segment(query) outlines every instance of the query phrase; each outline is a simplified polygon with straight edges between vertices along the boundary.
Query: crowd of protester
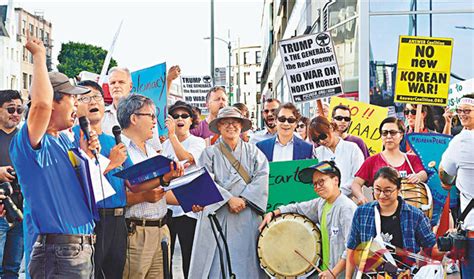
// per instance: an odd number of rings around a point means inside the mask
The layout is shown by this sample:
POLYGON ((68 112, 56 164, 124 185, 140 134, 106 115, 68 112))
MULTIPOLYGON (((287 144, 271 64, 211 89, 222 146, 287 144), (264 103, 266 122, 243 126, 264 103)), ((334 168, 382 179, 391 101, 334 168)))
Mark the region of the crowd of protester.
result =
MULTIPOLYGON (((390 116, 382 120, 379 129, 384 151, 370 156, 367 146, 361 138, 347 133, 352 120, 350 108, 341 104, 330 111, 327 107, 316 115, 303 116, 293 103, 282 103, 276 99, 265 99, 262 114, 265 127, 258 131, 252 125, 247 107, 241 102, 228 107, 228 97, 223 87, 212 87, 205 98, 209 114, 201 120, 200 110, 183 101, 178 101, 168 107, 165 123, 168 133, 166 137, 158 134, 155 104, 148 97, 130 93, 133 84, 128 68, 114 67, 109 72, 109 87, 113 102, 106 107, 102 87, 94 81, 83 81, 73 86, 65 75, 47 71, 45 49, 40 40, 30 39, 26 46, 35 61, 27 113, 19 92, 11 90, 0 90, 0 182, 10 182, 13 187, 12 199, 24 214, 23 224, 8 222, 6 218, 0 218, 0 278, 17 278, 22 258, 25 253, 29 276, 37 278, 169 278, 176 241, 180 243, 184 278, 226 278, 230 273, 239 278, 267 278, 256 253, 258 235, 275 217, 287 213, 297 213, 305 216, 318 225, 321 231, 322 253, 318 278, 352 278, 356 272, 354 259, 361 245, 377 238, 411 252, 429 255, 436 241, 430 221, 421 210, 409 204, 400 197, 402 182, 416 184, 427 181, 428 173, 406 140, 406 135, 415 132, 416 105, 407 104, 404 111, 405 121, 390 116), (298 175, 301 182, 311 184, 319 197, 308 201, 285 205, 266 214, 269 191, 269 162, 303 160, 317 158, 320 163, 302 170, 298 175), (203 166, 214 180, 224 200, 207 206, 193 205, 193 212, 184 213, 172 191, 164 191, 163 187, 186 172, 203 166), (95 204, 92 192, 83 187, 70 160, 70 149, 79 148, 92 160, 96 160, 115 194, 95 204), (158 155, 162 155, 182 163, 171 164, 169 172, 151 180, 134 184, 113 174, 158 155), (76 116, 85 116, 90 123, 90 131, 84 131, 77 122, 76 116), (117 142, 116 127, 121 129, 121 140, 117 142)), ((420 133, 452 132, 451 121, 459 121, 463 128, 451 142, 439 165, 441 181, 447 190, 455 183, 461 198, 460 207, 451 210, 462 212, 474 195, 474 163, 472 149, 474 145, 474 97, 471 93, 462 98, 455 117, 448 109, 443 115, 445 128, 436 124, 431 106, 423 106, 420 133)), ((467 215, 462 228, 467 236, 468 259, 460 263, 463 278, 474 278, 474 212, 467 215)), ((399 267, 410 267, 416 264, 411 258, 397 255, 395 259, 399 267)), ((179 76, 180 69, 175 65, 170 71, 171 81, 179 76)))

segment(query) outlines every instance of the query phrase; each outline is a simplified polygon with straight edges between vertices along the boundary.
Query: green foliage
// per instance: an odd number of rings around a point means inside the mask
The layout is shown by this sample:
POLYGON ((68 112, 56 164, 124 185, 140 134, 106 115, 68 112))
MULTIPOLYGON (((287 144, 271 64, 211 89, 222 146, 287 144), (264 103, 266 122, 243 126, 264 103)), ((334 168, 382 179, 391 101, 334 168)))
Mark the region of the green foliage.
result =
MULTIPOLYGON (((73 42, 66 43, 62 43, 61 50, 58 57, 59 63, 57 67, 59 72, 63 73, 69 77, 77 76, 82 71, 88 71, 94 73, 100 74, 107 52, 103 48, 88 44, 73 42)), ((109 65, 109 69, 112 67, 117 65, 117 62, 112 58, 109 65)))

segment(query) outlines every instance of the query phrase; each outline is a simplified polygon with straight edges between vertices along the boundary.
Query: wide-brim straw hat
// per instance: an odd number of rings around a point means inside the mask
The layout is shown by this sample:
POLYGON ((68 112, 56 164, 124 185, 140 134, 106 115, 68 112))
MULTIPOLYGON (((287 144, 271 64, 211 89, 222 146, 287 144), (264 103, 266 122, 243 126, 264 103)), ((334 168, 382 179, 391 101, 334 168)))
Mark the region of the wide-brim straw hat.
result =
POLYGON ((209 129, 213 132, 217 134, 221 134, 220 133, 217 128, 217 124, 219 120, 229 118, 239 119, 242 123, 242 128, 241 133, 242 133, 251 129, 252 123, 249 119, 243 117, 241 111, 238 109, 234 107, 225 107, 221 109, 220 109, 218 113, 217 118, 213 120, 209 123, 209 129))

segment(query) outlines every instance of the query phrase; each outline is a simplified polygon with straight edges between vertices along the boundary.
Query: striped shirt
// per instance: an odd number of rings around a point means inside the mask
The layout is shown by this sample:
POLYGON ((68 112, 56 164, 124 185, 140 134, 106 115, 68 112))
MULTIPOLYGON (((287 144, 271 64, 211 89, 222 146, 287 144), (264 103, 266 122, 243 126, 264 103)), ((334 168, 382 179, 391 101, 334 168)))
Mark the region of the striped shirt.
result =
MULTIPOLYGON (((163 218, 167 212, 167 206, 165 196, 162 199, 154 203, 144 202, 130 206, 126 212, 126 218, 135 218, 140 219, 155 220, 163 218)), ((134 143, 128 138, 123 134, 122 134, 121 138, 127 149, 130 158, 134 164, 140 163, 145 160, 158 155, 158 153, 154 150, 150 144, 146 143, 145 146, 146 150, 146 154, 134 143)))

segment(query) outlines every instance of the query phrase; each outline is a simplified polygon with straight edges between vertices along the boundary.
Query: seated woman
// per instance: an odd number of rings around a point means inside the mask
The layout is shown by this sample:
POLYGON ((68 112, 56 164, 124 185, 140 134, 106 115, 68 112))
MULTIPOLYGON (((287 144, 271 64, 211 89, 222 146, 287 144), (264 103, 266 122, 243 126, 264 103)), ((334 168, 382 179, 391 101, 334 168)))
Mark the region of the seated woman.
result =
POLYGON ((277 132, 276 136, 266 140, 261 141, 256 144, 259 149, 265 154, 269 162, 276 161, 284 161, 308 159, 313 158, 313 149, 312 145, 304 141, 294 134, 296 124, 301 117, 300 113, 294 104, 290 103, 287 103, 280 106, 276 111, 277 119, 277 132))
POLYGON ((313 118, 310 124, 309 135, 315 143, 319 144, 314 153, 315 157, 320 161, 327 160, 335 161, 336 165, 341 169, 341 192, 347 196, 352 195, 351 185, 357 172, 363 163, 364 161, 364 156, 358 145, 352 142, 345 141, 337 135, 335 131, 337 127, 335 123, 331 123, 325 117, 319 116, 313 118))
POLYGON ((399 172, 402 177, 406 177, 408 183, 414 183, 425 182, 428 177, 419 158, 413 154, 406 154, 400 151, 400 142, 402 141, 404 133, 404 125, 402 121, 394 117, 388 117, 382 121, 379 127, 379 130, 382 137, 382 142, 384 147, 383 151, 368 158, 362 165, 356 174, 351 187, 353 195, 357 198, 359 204, 364 204, 368 202, 368 199, 362 194, 362 187, 364 184, 369 187, 372 187, 374 180, 375 173, 382 167, 389 166, 394 168, 399 172))
POLYGON ((324 161, 313 166, 303 169, 299 174, 299 179, 304 183, 312 183, 315 191, 320 197, 309 201, 282 206, 266 215, 259 228, 259 231, 276 216, 286 213, 296 213, 304 215, 320 226, 322 241, 322 262, 321 269, 323 272, 319 274, 319 278, 333 278, 331 273, 338 278, 344 278, 344 271, 346 263, 346 252, 345 245, 349 233, 352 217, 356 209, 356 205, 347 197, 341 194, 339 187, 340 183, 341 174, 339 170, 332 161, 324 161))
MULTIPOLYGON (((360 245, 368 242, 377 236, 381 237, 384 242, 389 243, 394 246, 411 252, 418 253, 421 247, 426 248, 430 248, 434 246, 436 241, 435 236, 431 229, 428 218, 417 208, 406 203, 399 195, 401 187, 401 180, 398 172, 394 168, 388 167, 381 167, 374 176, 374 194, 376 201, 358 207, 354 215, 348 242, 347 243, 347 256, 349 260, 346 261, 346 278, 351 278, 356 264, 354 260, 356 258, 355 251, 360 245), (376 218, 380 218, 380 226, 377 225, 376 218)), ((402 261, 404 266, 413 264, 413 262, 398 256, 394 256, 398 261, 399 266, 402 261)))

